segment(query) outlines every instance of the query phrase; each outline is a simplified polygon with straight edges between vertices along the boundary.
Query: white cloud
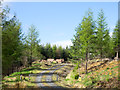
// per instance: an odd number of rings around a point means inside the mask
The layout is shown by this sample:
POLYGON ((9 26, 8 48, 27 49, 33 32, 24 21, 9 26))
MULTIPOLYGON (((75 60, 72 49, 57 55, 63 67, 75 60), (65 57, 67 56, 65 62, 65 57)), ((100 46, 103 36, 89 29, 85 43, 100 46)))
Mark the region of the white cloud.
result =
POLYGON ((113 31, 115 27, 115 25, 111 26, 110 27, 110 34, 109 32, 110 37, 112 37, 113 31))
POLYGON ((111 38, 113 33, 113 32, 110 32, 109 34, 111 38))
POLYGON ((68 47, 73 45, 72 44, 71 40, 65 40, 63 41, 59 41, 52 43, 51 42, 51 46, 56 45, 58 47, 59 46, 63 46, 61 47, 66 48, 67 45, 68 47))

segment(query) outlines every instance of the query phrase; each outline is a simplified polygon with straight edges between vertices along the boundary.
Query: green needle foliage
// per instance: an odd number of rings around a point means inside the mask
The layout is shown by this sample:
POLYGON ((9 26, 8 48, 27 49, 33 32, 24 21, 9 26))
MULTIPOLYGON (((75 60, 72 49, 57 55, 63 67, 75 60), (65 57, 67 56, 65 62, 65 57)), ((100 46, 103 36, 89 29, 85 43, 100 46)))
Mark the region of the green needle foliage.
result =
POLYGON ((89 8, 89 10, 86 16, 84 16, 82 21, 77 30, 76 29, 77 32, 73 41, 72 53, 74 53, 73 56, 74 56, 76 51, 79 53, 75 55, 78 55, 78 59, 80 56, 81 58, 86 60, 86 74, 87 72, 87 65, 88 55, 91 53, 92 49, 91 47, 93 47, 94 31, 95 29, 95 24, 93 20, 93 14, 91 10, 89 8))
POLYGON ((20 59, 21 54, 22 56, 22 52, 23 48, 22 47, 23 45, 21 40, 23 39, 22 36, 21 28, 21 24, 17 19, 15 15, 11 18, 10 19, 7 15, 9 14, 10 10, 8 7, 5 7, 2 12, 3 13, 0 13, 2 17, 2 26, 1 24, 2 28, 2 64, 3 74, 8 74, 10 69, 14 66, 12 65, 18 65, 19 67, 20 59))
POLYGON ((26 44, 28 48, 27 49, 29 52, 29 63, 31 66, 32 62, 32 57, 37 57, 39 53, 38 54, 37 49, 39 45, 38 45, 40 41, 40 39, 38 39, 39 34, 38 33, 35 26, 33 25, 31 25, 29 29, 29 31, 28 35, 26 39, 26 44))
POLYGON ((112 43, 113 49, 117 54, 116 56, 117 58, 120 57, 120 55, 118 54, 120 51, 120 21, 118 21, 113 32, 112 38, 113 44, 112 43), (119 56, 118 57, 118 55, 119 55, 119 56))
POLYGON ((103 56, 104 55, 109 56, 106 54, 108 54, 110 49, 109 45, 110 39, 108 27, 106 22, 105 21, 106 18, 104 17, 104 13, 102 9, 101 10, 98 15, 97 24, 96 40, 96 49, 99 56, 100 54, 101 60, 103 56))
POLYGON ((89 9, 87 13, 83 18, 82 21, 76 29, 75 28, 76 33, 73 38, 72 40, 73 46, 71 46, 70 51, 70 55, 73 59, 82 60, 80 61, 86 60, 86 74, 87 72, 87 63, 88 59, 99 58, 112 58, 116 56, 114 54, 116 50, 117 54, 117 58, 118 57, 120 48, 119 49, 120 44, 120 40, 119 33, 120 33, 119 28, 119 24, 117 24, 114 30, 112 38, 111 36, 110 38, 108 26, 106 22, 106 18, 105 18, 103 10, 101 9, 99 13, 98 12, 98 17, 96 21, 94 20, 93 19, 93 12, 89 9))

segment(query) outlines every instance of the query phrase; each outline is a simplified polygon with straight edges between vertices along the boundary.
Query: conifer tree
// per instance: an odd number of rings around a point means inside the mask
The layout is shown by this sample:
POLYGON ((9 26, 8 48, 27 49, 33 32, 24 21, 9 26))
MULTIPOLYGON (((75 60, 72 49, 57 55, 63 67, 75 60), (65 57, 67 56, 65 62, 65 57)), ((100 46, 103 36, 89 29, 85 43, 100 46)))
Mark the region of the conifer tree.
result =
POLYGON ((18 20, 15 15, 11 18, 8 17, 9 12, 10 14, 10 9, 7 7, 6 6, 0 14, 2 18, 2 26, 1 24, 2 28, 2 63, 3 75, 5 72, 8 73, 10 72, 6 72, 6 71, 10 71, 10 69, 11 69, 13 65, 17 64, 17 66, 19 66, 20 58, 22 54, 23 47, 22 40, 21 24, 18 20))
POLYGON ((112 38, 113 40, 113 46, 115 52, 116 50, 116 54, 117 60, 119 58, 120 46, 120 21, 118 21, 113 32, 112 38))
POLYGON ((34 54, 38 54, 36 53, 36 49, 40 41, 40 39, 38 37, 38 33, 35 26, 33 25, 31 25, 29 29, 29 32, 27 37, 26 42, 28 46, 29 56, 30 56, 29 58, 29 62, 30 66, 32 62, 32 57, 33 57, 37 56, 34 54))
POLYGON ((53 58, 56 59, 56 54, 57 46, 55 45, 54 44, 52 48, 53 54, 53 58))
POLYGON ((96 47, 98 48, 96 48, 98 55, 100 55, 101 60, 103 58, 103 54, 105 58, 106 56, 106 55, 109 51, 110 47, 109 46, 110 39, 108 27, 106 21, 105 22, 106 18, 104 17, 104 13, 102 9, 101 10, 98 15, 97 24, 96 40, 96 47))
POLYGON ((77 30, 76 37, 75 35, 75 40, 73 42, 73 51, 75 47, 77 50, 78 48, 79 55, 80 57, 81 55, 83 60, 84 58, 86 61, 86 68, 85 66, 86 70, 86 74, 87 72, 87 62, 89 57, 88 57, 91 52, 93 45, 94 37, 95 23, 93 19, 93 14, 91 10, 89 8, 89 10, 86 16, 84 16, 82 21, 78 29, 77 30), (78 47, 77 46, 78 44, 78 47))

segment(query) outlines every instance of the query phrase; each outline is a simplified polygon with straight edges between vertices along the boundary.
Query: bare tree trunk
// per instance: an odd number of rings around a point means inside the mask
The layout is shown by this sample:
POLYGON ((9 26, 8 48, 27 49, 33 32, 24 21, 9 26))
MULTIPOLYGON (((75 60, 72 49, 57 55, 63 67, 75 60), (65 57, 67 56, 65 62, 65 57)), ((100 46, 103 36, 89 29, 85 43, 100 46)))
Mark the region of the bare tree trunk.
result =
POLYGON ((118 61, 118 51, 117 49, 116 58, 118 61))
POLYGON ((86 52, 86 75, 87 73, 87 66, 88 56, 88 52, 86 52))
POLYGON ((31 47, 31 51, 30 62, 30 66, 32 62, 32 44, 31 47))
POLYGON ((101 62, 102 60, 102 47, 101 49, 101 62))

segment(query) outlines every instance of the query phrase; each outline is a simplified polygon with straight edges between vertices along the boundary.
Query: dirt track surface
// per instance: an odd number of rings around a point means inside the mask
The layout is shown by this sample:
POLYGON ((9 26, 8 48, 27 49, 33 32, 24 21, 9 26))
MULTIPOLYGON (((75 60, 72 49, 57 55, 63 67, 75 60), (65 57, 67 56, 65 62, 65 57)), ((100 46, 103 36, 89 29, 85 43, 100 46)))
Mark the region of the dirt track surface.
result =
POLYGON ((63 88, 59 86, 54 83, 55 81, 52 80, 52 75, 55 74, 54 72, 59 69, 65 66, 66 65, 68 64, 61 65, 60 63, 59 65, 53 66, 54 67, 47 69, 49 70, 45 70, 40 73, 39 74, 36 78, 36 82, 39 88, 63 88), (43 80, 44 80, 44 81, 43 82, 43 80))

